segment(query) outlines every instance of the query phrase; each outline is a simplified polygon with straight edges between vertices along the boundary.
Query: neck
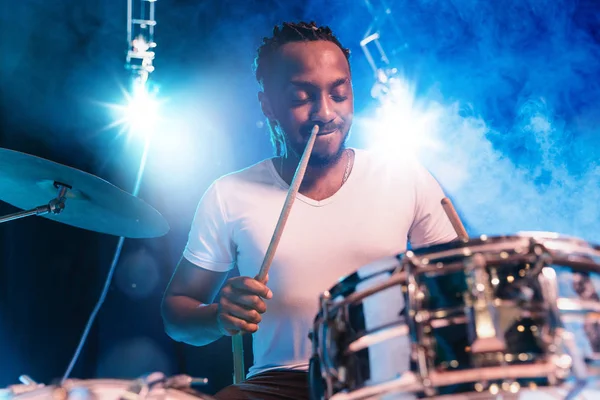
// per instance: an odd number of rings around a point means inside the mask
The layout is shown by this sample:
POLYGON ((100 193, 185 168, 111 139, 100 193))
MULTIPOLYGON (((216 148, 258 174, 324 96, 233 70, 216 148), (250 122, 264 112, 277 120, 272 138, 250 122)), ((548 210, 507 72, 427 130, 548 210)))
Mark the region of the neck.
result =
MULTIPOLYGON (((299 192, 304 195, 315 200, 322 200, 331 196, 340 189, 348 164, 352 162, 353 150, 346 149, 341 152, 339 157, 328 164, 324 165, 308 165, 300 187, 299 192)), ((276 167, 283 180, 290 185, 300 160, 300 158, 288 152, 288 156, 278 157, 274 161, 276 167)))

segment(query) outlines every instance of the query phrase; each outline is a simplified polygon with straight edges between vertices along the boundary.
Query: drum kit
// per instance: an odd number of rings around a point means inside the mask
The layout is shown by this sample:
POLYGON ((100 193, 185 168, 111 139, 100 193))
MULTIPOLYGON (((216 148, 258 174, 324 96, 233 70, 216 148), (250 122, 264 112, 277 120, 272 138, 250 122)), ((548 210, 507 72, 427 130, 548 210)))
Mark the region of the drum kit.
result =
MULTIPOLYGON (((313 349, 309 370, 310 397, 314 400, 403 399, 429 398, 439 400, 483 399, 600 399, 600 281, 600 247, 580 239, 545 232, 523 232, 508 236, 480 237, 412 250, 365 266, 340 280, 320 296, 319 309, 309 336, 313 349)), ((84 229, 129 238, 162 237, 169 229, 168 224, 156 210, 141 200, 90 174, 43 159, 15 151, 0 149, 0 199, 25 211, 0 218, 0 223, 37 215, 84 229)), ((0 399, 73 399, 109 398, 114 399, 212 399, 192 388, 207 381, 183 375, 171 377, 156 372, 133 380, 86 380, 68 379, 56 385, 37 384, 24 375, 21 384, 0 391, 0 399)))

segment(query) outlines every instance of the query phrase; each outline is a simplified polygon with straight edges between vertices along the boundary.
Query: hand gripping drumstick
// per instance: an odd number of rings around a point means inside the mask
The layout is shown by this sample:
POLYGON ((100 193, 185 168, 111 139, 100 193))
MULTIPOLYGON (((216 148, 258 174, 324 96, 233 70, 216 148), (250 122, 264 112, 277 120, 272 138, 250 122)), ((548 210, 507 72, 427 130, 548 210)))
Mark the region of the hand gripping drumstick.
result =
MULTIPOLYGON (((261 267, 256 279, 264 283, 266 278, 285 225, 307 168, 308 161, 319 129, 318 125, 315 125, 312 130, 307 144, 293 178, 285 200, 284 205, 261 267)), ((243 354, 243 339, 241 334, 232 336, 232 345, 234 368, 234 384, 240 383, 245 377, 245 372, 243 354)))
POLYGON ((453 227, 457 234, 459 239, 466 241, 470 239, 450 199, 446 197, 441 200, 441 203, 453 227))

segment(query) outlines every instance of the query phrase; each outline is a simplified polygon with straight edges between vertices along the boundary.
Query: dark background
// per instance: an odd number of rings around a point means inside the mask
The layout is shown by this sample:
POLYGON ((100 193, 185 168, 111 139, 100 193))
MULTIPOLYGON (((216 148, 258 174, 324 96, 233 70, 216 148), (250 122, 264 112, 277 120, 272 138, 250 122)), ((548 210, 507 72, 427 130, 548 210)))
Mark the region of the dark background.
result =
MULTIPOLYGON (((600 185, 598 112, 600 57, 600 5, 591 1, 443 1, 388 1, 389 13, 383 13, 382 2, 342 1, 219 1, 159 0, 156 4, 156 70, 150 77, 164 100, 158 132, 150 152, 140 197, 161 212, 172 230, 162 238, 127 241, 109 293, 72 376, 88 379, 98 377, 133 378, 147 372, 186 373, 211 379, 205 391, 211 393, 231 382, 232 362, 229 338, 200 349, 172 342, 163 332, 159 306, 163 291, 182 252, 197 201, 212 179, 272 155, 257 101, 251 66, 256 48, 277 22, 304 19, 330 25, 351 52, 356 99, 357 121, 352 144, 365 147, 374 129, 359 118, 371 115, 376 104, 369 94, 374 77, 359 44, 376 15, 387 15, 380 23, 383 45, 391 61, 410 84, 415 115, 437 115, 433 130, 441 146, 418 153, 457 205, 471 233, 510 233, 519 230, 551 230, 600 242, 600 185)), ((0 0, 0 147, 21 151, 89 172, 131 192, 143 147, 141 139, 119 135, 120 127, 109 127, 116 117, 108 104, 121 104, 131 76, 124 68, 126 49, 126 1, 82 1, 0 0)), ((41 218, 29 218, 0 225, 0 387, 15 383, 21 373, 47 384, 63 375, 107 275, 117 238, 71 227, 41 218)), ((0 200, 0 215, 19 211, 0 200)), ((390 150, 411 151, 406 143, 390 150)), ((409 138, 426 135, 419 131, 409 138)))

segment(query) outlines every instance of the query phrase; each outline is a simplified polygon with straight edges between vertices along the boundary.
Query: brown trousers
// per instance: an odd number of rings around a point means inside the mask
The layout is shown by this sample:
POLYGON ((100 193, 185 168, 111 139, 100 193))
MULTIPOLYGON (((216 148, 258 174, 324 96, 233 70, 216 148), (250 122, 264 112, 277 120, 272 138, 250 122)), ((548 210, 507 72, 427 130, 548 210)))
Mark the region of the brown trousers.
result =
POLYGON ((239 384, 233 385, 226 387, 213 396, 218 400, 308 400, 309 396, 308 373, 300 371, 268 371, 259 374, 248 379, 239 384))

